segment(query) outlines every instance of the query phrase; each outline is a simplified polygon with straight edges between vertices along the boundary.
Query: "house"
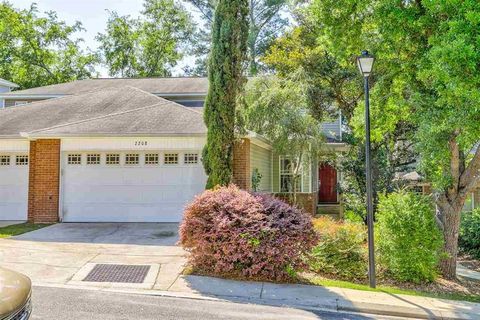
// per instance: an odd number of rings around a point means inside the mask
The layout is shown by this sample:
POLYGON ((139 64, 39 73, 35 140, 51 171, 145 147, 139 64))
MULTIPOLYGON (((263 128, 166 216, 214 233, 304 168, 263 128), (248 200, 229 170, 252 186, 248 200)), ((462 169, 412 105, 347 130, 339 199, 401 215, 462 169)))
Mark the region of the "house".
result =
MULTIPOLYGON (((14 83, 1 78, 0 79, 0 94, 2 94, 10 91, 19 87, 18 85, 14 83)), ((0 108, 3 108, 4 106, 4 102, 3 98, 0 102, 0 108)))
MULTIPOLYGON (((146 79, 88 79, 24 90, 0 93, 3 109, 0 109, 0 220, 27 220, 35 222, 177 222, 181 220, 184 206, 197 194, 204 190, 206 178, 201 161, 201 152, 206 140, 206 128, 203 121, 202 107, 207 92, 208 82, 206 78, 150 78, 146 79)), ((291 173, 288 159, 274 153, 268 141, 253 132, 234 145, 234 181, 239 187, 249 190, 252 186, 252 171, 259 172, 262 176, 257 190, 285 196, 290 190, 291 173)), ((340 205, 336 186, 340 177, 335 168, 327 164, 315 163, 309 168, 303 168, 299 198, 305 209, 313 214, 320 208, 339 211, 340 205)), ((327 147, 335 151, 344 150, 345 146, 341 141, 341 118, 323 125, 328 138, 327 147)))

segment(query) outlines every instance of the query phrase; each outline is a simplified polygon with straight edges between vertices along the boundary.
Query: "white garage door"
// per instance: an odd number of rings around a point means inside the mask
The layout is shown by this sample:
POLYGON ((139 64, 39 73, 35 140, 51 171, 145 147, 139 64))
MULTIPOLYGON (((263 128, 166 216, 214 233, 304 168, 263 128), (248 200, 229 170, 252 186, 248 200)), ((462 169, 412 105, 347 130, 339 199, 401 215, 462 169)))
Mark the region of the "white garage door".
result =
POLYGON ((29 179, 28 175, 29 171, 28 160, 28 154, 0 153, 0 220, 27 220, 28 200, 28 183, 29 179))
POLYGON ((181 220, 185 205, 205 189, 206 177, 200 159, 200 152, 161 152, 149 151, 147 152, 70 152, 63 154, 62 196, 63 200, 62 213, 64 222, 177 222, 181 220))

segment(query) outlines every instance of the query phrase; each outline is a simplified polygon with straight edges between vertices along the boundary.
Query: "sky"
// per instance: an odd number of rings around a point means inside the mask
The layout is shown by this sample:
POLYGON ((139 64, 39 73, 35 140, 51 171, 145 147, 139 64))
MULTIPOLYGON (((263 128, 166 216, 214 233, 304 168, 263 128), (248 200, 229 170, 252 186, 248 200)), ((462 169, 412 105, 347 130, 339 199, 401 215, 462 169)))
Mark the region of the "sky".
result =
MULTIPOLYGON (((34 1, 37 5, 38 9, 42 13, 46 11, 56 11, 58 15, 59 20, 64 20, 70 25, 77 21, 81 22, 86 31, 80 33, 77 35, 85 40, 84 47, 94 50, 99 46, 94 37, 100 32, 104 33, 108 16, 108 10, 115 11, 121 15, 130 15, 133 17, 137 17, 142 9, 143 0, 34 0, 9 0, 15 8, 24 9, 28 9, 34 1)), ((182 66, 193 63, 193 57, 186 57, 177 67, 173 72, 175 76, 180 73, 182 66)), ((106 68, 97 68, 101 76, 106 77, 108 76, 106 68)), ((192 8, 188 8, 197 16, 192 8)))

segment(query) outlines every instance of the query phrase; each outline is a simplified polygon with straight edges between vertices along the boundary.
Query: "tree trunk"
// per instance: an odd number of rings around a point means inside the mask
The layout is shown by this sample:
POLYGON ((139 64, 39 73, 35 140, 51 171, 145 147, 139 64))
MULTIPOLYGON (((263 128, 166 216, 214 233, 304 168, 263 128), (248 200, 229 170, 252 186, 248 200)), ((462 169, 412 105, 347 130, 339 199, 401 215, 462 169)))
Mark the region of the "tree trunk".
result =
POLYGON ((456 266, 458 250, 458 240, 460 223, 461 213, 464 201, 457 198, 453 203, 448 200, 446 196, 442 196, 437 202, 437 208, 443 230, 444 242, 444 251, 447 255, 447 257, 443 258, 440 264, 440 268, 443 275, 446 279, 456 279, 456 266))

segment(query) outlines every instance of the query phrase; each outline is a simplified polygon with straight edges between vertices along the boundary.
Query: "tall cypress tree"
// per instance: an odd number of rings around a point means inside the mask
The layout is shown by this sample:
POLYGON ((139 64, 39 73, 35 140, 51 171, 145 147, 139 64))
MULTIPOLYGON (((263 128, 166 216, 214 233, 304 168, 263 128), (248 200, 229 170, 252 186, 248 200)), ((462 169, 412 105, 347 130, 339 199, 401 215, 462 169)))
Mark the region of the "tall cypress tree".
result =
POLYGON ((219 0, 215 9, 214 21, 212 27, 212 45, 208 63, 209 90, 205 103, 204 121, 208 129, 207 143, 203 151, 203 163, 208 177, 207 188, 211 188, 217 185, 227 185, 232 181, 233 149, 235 134, 235 110, 238 96, 245 82, 245 78, 242 71, 246 60, 248 30, 249 28, 247 19, 249 8, 248 0, 219 0))

